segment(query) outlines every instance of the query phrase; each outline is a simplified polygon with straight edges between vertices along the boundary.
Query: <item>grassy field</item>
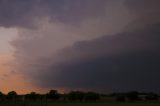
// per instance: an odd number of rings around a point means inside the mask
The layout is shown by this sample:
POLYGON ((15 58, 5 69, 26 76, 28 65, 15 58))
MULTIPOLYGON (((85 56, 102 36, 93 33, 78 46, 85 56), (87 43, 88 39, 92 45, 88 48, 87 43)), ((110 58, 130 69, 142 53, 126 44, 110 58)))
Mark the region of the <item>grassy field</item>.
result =
POLYGON ((0 104, 0 106, 160 106, 160 102, 151 102, 153 103, 149 102, 142 102, 128 103, 130 102, 123 103, 113 102, 111 103, 47 103, 49 104, 41 103, 24 103, 26 104, 22 103, 6 103, 0 104))

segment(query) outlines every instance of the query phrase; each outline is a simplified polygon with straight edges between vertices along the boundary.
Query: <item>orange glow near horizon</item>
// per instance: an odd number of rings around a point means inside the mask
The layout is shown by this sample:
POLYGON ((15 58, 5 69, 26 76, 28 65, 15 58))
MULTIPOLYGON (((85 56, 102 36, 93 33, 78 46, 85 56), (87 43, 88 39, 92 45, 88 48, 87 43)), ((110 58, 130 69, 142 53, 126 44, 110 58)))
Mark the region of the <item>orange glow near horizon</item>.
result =
POLYGON ((18 29, 14 28, 10 28, 0 27, 0 91, 6 94, 10 91, 15 91, 19 94, 23 94, 33 92, 33 91, 39 93, 45 93, 49 91, 51 89, 56 89, 60 92, 62 93, 68 91, 67 89, 63 88, 48 88, 44 87, 44 88, 36 86, 33 83, 29 82, 29 79, 25 79, 27 78, 23 76, 22 73, 20 75, 19 70, 15 70, 14 68, 10 66, 10 62, 13 61, 14 57, 13 56, 14 47, 13 49, 12 46, 8 43, 11 41, 16 37, 18 36, 18 29))
MULTIPOLYGON (((15 91, 19 94, 24 94, 32 92, 42 93, 42 94, 47 92, 52 88, 43 88, 34 86, 33 84, 26 79, 24 79, 23 75, 19 73, 15 72, 9 67, 7 63, 13 59, 12 55, 11 54, 5 55, 7 54, 3 55, 1 53, 0 57, 0 61, 1 59, 0 64, 0 91, 6 94, 10 91, 15 91)), ((59 88, 54 88, 52 89, 57 89, 60 93, 64 93, 66 90, 67 89, 59 88)))
POLYGON ((34 86, 25 79, 24 79, 22 75, 18 73, 13 71, 15 69, 11 69, 11 68, 8 64, 9 62, 13 60, 12 53, 13 55, 13 48, 10 46, 9 41, 11 41, 14 37, 18 36, 18 30, 15 28, 8 28, 0 27, 0 91, 4 93, 8 93, 9 91, 13 91, 13 90, 20 94, 32 92, 31 91, 41 92, 42 93, 47 91, 46 89, 37 87, 34 86))

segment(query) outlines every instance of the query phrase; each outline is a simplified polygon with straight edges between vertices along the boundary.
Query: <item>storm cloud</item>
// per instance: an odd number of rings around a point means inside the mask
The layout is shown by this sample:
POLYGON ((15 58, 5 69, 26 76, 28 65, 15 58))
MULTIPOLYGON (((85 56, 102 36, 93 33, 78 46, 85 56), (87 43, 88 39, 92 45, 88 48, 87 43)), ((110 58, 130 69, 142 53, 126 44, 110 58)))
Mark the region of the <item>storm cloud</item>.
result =
MULTIPOLYGON (((92 17, 100 19, 105 15, 107 11, 106 10, 108 7, 110 10, 111 5, 119 4, 122 2, 118 2, 114 0, 99 0, 101 1, 95 0, 66 0, 40 0, 11 0, 13 1, 7 0, 1 0, 0 3, 0 24, 1 26, 10 27, 31 27, 31 28, 36 26, 38 22, 43 20, 40 20, 47 17, 51 22, 60 21, 58 22, 63 22, 67 24, 74 24, 79 22, 79 23, 83 20, 92 17)), ((125 0, 121 0, 123 1, 125 0)))
POLYGON ((46 68, 42 76, 40 74, 39 78, 45 83, 38 82, 42 86, 49 86, 70 87, 75 89, 80 88, 96 90, 98 91, 99 89, 104 92, 107 91, 124 91, 129 90, 150 91, 154 91, 159 92, 160 86, 158 86, 160 80, 158 76, 160 75, 159 69, 160 69, 159 65, 160 57, 159 55, 160 51, 159 42, 160 38, 159 34, 160 34, 159 30, 160 26, 156 26, 151 28, 135 32, 123 33, 118 35, 110 36, 106 36, 90 41, 85 42, 80 42, 71 47, 61 51, 58 55, 62 59, 56 63, 54 63, 46 68))
POLYGON ((159 8, 160 1, 158 0, 135 0, 137 1, 133 0, 126 0, 126 5, 130 10, 132 12, 137 14, 138 12, 138 14, 143 16, 145 14, 159 14, 160 11, 159 8))
POLYGON ((159 92, 160 87, 158 84, 160 80, 158 77, 160 74, 159 70, 160 52, 160 22, 158 5, 160 2, 156 0, 84 0, 11 0, 13 1, 6 0, 0 0, 0 25, 4 27, 14 27, 18 28, 19 36, 10 42, 10 43, 14 49, 14 60, 12 64, 12 67, 19 72, 25 75, 25 77, 37 86, 49 88, 57 87, 62 88, 78 89, 93 90, 102 92, 136 90, 145 91, 154 91, 159 92))

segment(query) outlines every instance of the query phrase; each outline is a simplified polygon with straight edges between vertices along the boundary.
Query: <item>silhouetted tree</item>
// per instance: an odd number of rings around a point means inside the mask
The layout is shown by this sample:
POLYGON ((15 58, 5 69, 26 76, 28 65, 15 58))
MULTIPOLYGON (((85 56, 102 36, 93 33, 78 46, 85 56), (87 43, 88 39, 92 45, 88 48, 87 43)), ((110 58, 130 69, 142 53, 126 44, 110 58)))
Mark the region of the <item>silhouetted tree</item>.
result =
POLYGON ((0 93, 0 102, 2 102, 4 100, 5 96, 1 91, 0 93))
POLYGON ((39 99, 40 95, 35 92, 30 92, 32 93, 28 94, 25 95, 25 99, 29 100, 33 100, 34 101, 38 99, 39 99))
POLYGON ((50 90, 49 93, 46 94, 46 98, 49 99, 54 100, 58 100, 60 97, 60 95, 57 90, 50 90))
POLYGON ((12 91, 7 94, 7 99, 10 100, 15 100, 18 96, 16 92, 14 91, 12 91))

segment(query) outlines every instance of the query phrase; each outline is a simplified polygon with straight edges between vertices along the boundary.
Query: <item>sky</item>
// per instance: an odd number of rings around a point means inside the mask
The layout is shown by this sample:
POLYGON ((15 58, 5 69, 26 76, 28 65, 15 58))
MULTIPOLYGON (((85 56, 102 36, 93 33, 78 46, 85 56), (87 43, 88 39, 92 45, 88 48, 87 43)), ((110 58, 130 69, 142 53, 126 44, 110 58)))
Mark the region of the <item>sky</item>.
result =
POLYGON ((46 92, 50 89, 57 89, 61 92, 67 92, 73 90, 95 91, 101 93, 120 92, 131 91, 135 90, 145 92, 155 92, 160 93, 160 87, 159 83, 160 67, 159 63, 160 59, 160 28, 160 0, 0 0, 0 91, 7 93, 9 91, 14 90, 20 93, 27 93, 33 91, 42 93, 46 92))

